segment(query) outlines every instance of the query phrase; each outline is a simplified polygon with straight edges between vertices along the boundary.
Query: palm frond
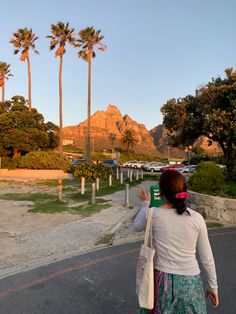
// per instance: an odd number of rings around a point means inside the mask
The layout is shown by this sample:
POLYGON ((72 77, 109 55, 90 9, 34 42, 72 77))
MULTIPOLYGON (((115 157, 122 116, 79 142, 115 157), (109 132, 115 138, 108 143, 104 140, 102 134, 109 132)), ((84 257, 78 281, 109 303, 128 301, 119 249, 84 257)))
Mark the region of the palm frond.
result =
POLYGON ((79 38, 76 39, 77 45, 80 51, 84 51, 84 53, 78 53, 78 56, 84 59, 87 59, 87 62, 90 58, 90 52, 88 51, 92 50, 92 57, 94 58, 96 55, 94 51, 94 48, 98 48, 98 50, 103 51, 107 50, 107 46, 100 42, 103 40, 104 36, 100 35, 101 34, 101 30, 97 30, 97 31, 92 27, 87 27, 84 29, 80 30, 78 34, 79 38))
POLYGON ((11 44, 16 48, 14 52, 14 54, 17 54, 20 50, 24 50, 31 49, 36 53, 38 53, 38 52, 35 48, 35 41, 38 40, 39 37, 34 34, 31 28, 30 29, 25 27, 26 28, 21 28, 16 31, 18 32, 14 32, 10 41, 11 44))
MULTIPOLYGON (((74 28, 70 28, 69 26, 69 22, 65 23, 61 21, 60 21, 56 24, 51 24, 51 35, 46 36, 47 39, 48 37, 51 41, 50 42, 50 50, 53 50, 56 46, 60 46, 59 47, 58 49, 62 46, 64 47, 66 44, 67 43, 75 47, 76 45, 76 40, 74 34, 74 28)), ((65 48, 62 53, 59 53, 57 52, 62 50, 58 50, 57 51, 55 55, 56 56, 58 56, 65 53, 65 48)))

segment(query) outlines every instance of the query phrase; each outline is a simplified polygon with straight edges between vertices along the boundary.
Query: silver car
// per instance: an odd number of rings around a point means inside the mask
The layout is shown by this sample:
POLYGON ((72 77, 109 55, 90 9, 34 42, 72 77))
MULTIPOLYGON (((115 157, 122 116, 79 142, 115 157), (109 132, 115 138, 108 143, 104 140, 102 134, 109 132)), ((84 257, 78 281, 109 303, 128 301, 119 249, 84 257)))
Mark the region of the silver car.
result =
POLYGON ((144 170, 147 171, 156 172, 160 172, 160 169, 166 166, 167 166, 167 164, 159 162, 151 162, 149 163, 144 166, 143 167, 144 170))
POLYGON ((176 169, 178 172, 183 173, 191 173, 195 172, 195 171, 197 167, 197 165, 188 165, 190 166, 186 166, 182 168, 178 169, 176 169))

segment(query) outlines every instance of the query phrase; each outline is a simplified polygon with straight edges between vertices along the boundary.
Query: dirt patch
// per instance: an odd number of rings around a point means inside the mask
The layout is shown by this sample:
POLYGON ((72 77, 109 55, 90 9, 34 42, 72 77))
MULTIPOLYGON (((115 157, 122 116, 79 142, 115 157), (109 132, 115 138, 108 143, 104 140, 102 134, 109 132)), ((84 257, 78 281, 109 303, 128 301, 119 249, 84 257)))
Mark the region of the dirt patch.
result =
MULTIPOLYGON (((34 203, 30 201, 22 201, 4 200, 0 199, 0 215, 1 219, 0 224, 0 248, 1 246, 0 269, 2 269, 14 265, 15 262, 20 263, 21 255, 21 243, 34 234, 40 233, 55 227, 75 221, 77 221, 82 218, 78 215, 67 213, 56 213, 52 214, 36 213, 31 213, 27 211, 34 206, 34 203)), ((32 182, 12 182, 2 181, 0 184, 0 194, 15 193, 25 194, 28 193, 45 193, 56 194, 57 192, 56 187, 51 187, 34 185, 32 182)))

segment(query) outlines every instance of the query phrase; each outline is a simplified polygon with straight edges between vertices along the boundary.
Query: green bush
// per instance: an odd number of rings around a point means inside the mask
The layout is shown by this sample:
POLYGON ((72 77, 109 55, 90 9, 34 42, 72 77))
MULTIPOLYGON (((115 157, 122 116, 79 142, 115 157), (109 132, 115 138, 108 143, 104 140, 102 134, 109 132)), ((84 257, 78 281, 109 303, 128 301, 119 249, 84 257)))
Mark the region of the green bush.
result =
POLYGON ((92 165, 94 164, 84 163, 80 163, 82 164, 78 164, 74 172, 74 176, 80 177, 84 177, 87 179, 94 179, 98 178, 102 180, 106 180, 112 172, 112 169, 102 164, 92 165))
POLYGON ((54 169, 54 170, 58 169, 63 170, 67 172, 71 170, 72 165, 71 161, 62 158, 58 155, 53 152, 35 151, 33 151, 21 157, 19 161, 19 168, 38 169, 54 169))
POLYGON ((224 176, 222 171, 215 163, 208 161, 207 162, 203 162, 199 164, 195 173, 191 176, 190 177, 188 183, 193 191, 205 193, 213 193, 213 194, 220 190, 224 187, 224 176))
POLYGON ((4 169, 15 169, 19 167, 19 164, 21 157, 17 157, 13 159, 12 159, 9 157, 2 157, 1 162, 1 168, 4 169))

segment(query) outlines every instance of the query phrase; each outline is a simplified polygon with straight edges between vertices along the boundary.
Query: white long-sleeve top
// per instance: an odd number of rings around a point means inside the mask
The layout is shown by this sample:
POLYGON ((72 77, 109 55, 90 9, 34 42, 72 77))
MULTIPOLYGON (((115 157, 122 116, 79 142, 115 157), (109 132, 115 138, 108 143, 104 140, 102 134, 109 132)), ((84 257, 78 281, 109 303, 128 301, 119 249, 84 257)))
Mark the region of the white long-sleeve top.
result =
MULTIPOLYGON (((198 252, 201 263, 206 273, 208 285, 212 292, 217 293, 217 280, 214 260, 208 236, 207 228, 203 217, 198 213, 188 208, 187 209, 190 215, 185 212, 181 215, 177 214, 176 209, 173 208, 169 209, 160 207, 158 208, 154 208, 152 220, 153 240, 153 245, 156 251, 154 265, 155 268, 166 273, 185 275, 196 275, 200 273, 199 266, 196 257, 196 249, 198 252)), ((143 202, 140 210, 136 216, 134 222, 134 231, 141 231, 145 230, 149 206, 149 202, 143 202)))

